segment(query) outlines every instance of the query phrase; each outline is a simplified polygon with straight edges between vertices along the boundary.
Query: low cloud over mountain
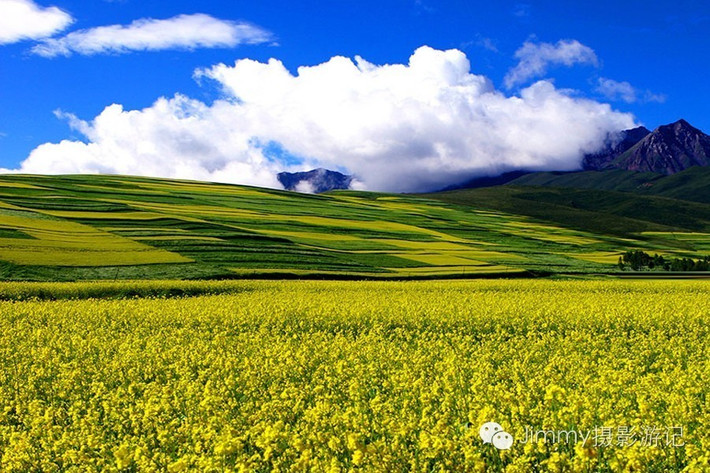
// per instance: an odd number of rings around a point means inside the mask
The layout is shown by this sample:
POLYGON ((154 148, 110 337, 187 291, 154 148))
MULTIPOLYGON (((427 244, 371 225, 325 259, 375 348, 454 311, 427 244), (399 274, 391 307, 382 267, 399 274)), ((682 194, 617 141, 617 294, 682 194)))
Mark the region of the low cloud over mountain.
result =
POLYGON ((285 172, 278 173, 278 179, 285 189, 306 193, 320 193, 332 190, 350 189, 353 182, 353 177, 345 175, 339 172, 320 168, 305 172, 297 172, 293 173, 285 172))

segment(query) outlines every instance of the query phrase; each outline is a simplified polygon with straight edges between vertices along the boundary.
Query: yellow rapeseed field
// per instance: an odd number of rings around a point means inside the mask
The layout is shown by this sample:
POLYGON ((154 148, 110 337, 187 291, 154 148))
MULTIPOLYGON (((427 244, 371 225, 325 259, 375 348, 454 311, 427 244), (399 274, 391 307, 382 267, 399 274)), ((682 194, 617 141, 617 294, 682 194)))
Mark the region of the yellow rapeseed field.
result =
MULTIPOLYGON (((35 300, 0 301, 0 471, 324 471, 561 471, 698 471, 710 471, 710 323, 710 283, 700 281, 512 281, 354 282, 259 281, 220 283, 235 293, 168 298, 45 300, 55 288, 61 295, 81 294, 81 286, 45 285, 35 300), (511 448, 503 451, 479 438, 479 425, 496 421, 516 439, 511 448), (528 430, 595 432, 586 442, 548 438, 526 441, 528 430)), ((0 289, 8 300, 23 290, 17 285, 0 289)))

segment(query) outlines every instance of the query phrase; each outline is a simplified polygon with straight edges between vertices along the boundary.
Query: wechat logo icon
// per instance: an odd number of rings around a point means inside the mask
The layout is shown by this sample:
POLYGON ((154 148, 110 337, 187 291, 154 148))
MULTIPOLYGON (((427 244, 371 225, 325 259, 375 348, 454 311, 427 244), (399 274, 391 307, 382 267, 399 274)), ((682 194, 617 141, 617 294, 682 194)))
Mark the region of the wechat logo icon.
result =
POLYGON ((506 450, 510 449, 514 441, 513 436, 509 433, 504 431, 500 424, 493 422, 487 422, 480 427, 479 434, 484 443, 492 443, 498 450, 506 450))

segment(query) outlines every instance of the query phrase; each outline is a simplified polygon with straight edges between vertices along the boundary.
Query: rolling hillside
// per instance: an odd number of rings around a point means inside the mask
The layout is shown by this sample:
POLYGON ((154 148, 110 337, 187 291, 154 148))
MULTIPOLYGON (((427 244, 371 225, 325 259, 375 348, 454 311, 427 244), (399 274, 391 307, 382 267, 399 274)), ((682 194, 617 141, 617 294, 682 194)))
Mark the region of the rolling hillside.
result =
POLYGON ((689 202, 679 209, 675 200, 657 198, 647 215, 636 215, 645 203, 619 200, 618 194, 605 194, 609 200, 601 212, 592 208, 589 193, 573 197, 576 206, 569 206, 568 197, 554 190, 502 187, 437 194, 429 197, 341 191, 323 195, 311 195, 232 185, 119 176, 54 176, 0 175, 0 278, 7 280, 53 280, 170 278, 184 279, 246 277, 458 277, 504 275, 533 275, 537 273, 612 273, 620 251, 636 248, 676 255, 693 255, 710 250, 710 206, 689 202))
POLYGON ((635 193, 641 195, 659 196, 704 203, 710 203, 710 167, 693 167, 678 173, 670 175, 622 170, 567 172, 546 172, 530 173, 507 182, 509 186, 536 186, 566 188, 609 190, 635 193))
POLYGON ((454 204, 472 206, 489 210, 507 212, 548 221, 563 227, 596 234, 613 235, 633 240, 646 238, 648 233, 682 233, 693 232, 700 235, 710 231, 710 206, 701 203, 657 196, 643 196, 632 193, 591 189, 581 189, 554 187, 540 187, 507 185, 494 187, 454 191, 430 194, 429 197, 454 204))

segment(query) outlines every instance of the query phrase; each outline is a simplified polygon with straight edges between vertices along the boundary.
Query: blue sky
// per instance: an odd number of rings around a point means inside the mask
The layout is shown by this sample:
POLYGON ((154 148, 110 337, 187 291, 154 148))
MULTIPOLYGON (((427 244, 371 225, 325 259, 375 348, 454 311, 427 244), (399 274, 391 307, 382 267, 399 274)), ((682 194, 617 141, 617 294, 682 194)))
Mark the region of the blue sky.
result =
MULTIPOLYGON (((556 90, 576 99, 587 99, 610 104, 615 111, 632 113, 638 122, 650 128, 682 118, 710 133, 707 53, 710 49, 710 5, 701 1, 590 1, 568 2, 536 1, 523 2, 342 0, 334 1, 224 1, 82 0, 0 0, 0 10, 5 2, 30 2, 37 8, 57 7, 65 14, 66 24, 44 33, 19 33, 0 44, 0 168, 16 169, 39 145, 69 140, 87 143, 100 139, 89 135, 66 114, 89 125, 110 104, 121 104, 124 111, 150 108, 158 98, 181 94, 208 106, 225 96, 226 81, 196 80, 194 72, 222 64, 233 66, 237 60, 248 58, 261 62, 276 57, 295 77, 298 66, 314 66, 327 62, 332 56, 361 57, 373 65, 407 64, 414 51, 424 45, 442 51, 456 48, 465 54, 472 74, 488 78, 497 92, 511 98, 539 79, 550 79, 556 90), (37 47, 75 32, 113 25, 128 25, 137 20, 162 20, 203 13, 216 22, 253 27, 250 37, 226 43, 162 44, 157 46, 98 50, 65 49, 62 53, 39 54, 37 47), (529 61, 544 61, 537 72, 527 72, 511 80, 511 71, 523 61, 520 50, 526 42, 530 47, 529 61), (565 60, 561 40, 573 49, 565 60), (552 55, 544 60, 546 46, 552 55)), ((330 163, 308 153, 307 146, 285 145, 306 164, 330 163)), ((290 142, 273 133, 275 143, 290 142)), ((346 161, 339 166, 350 170, 346 161)))

